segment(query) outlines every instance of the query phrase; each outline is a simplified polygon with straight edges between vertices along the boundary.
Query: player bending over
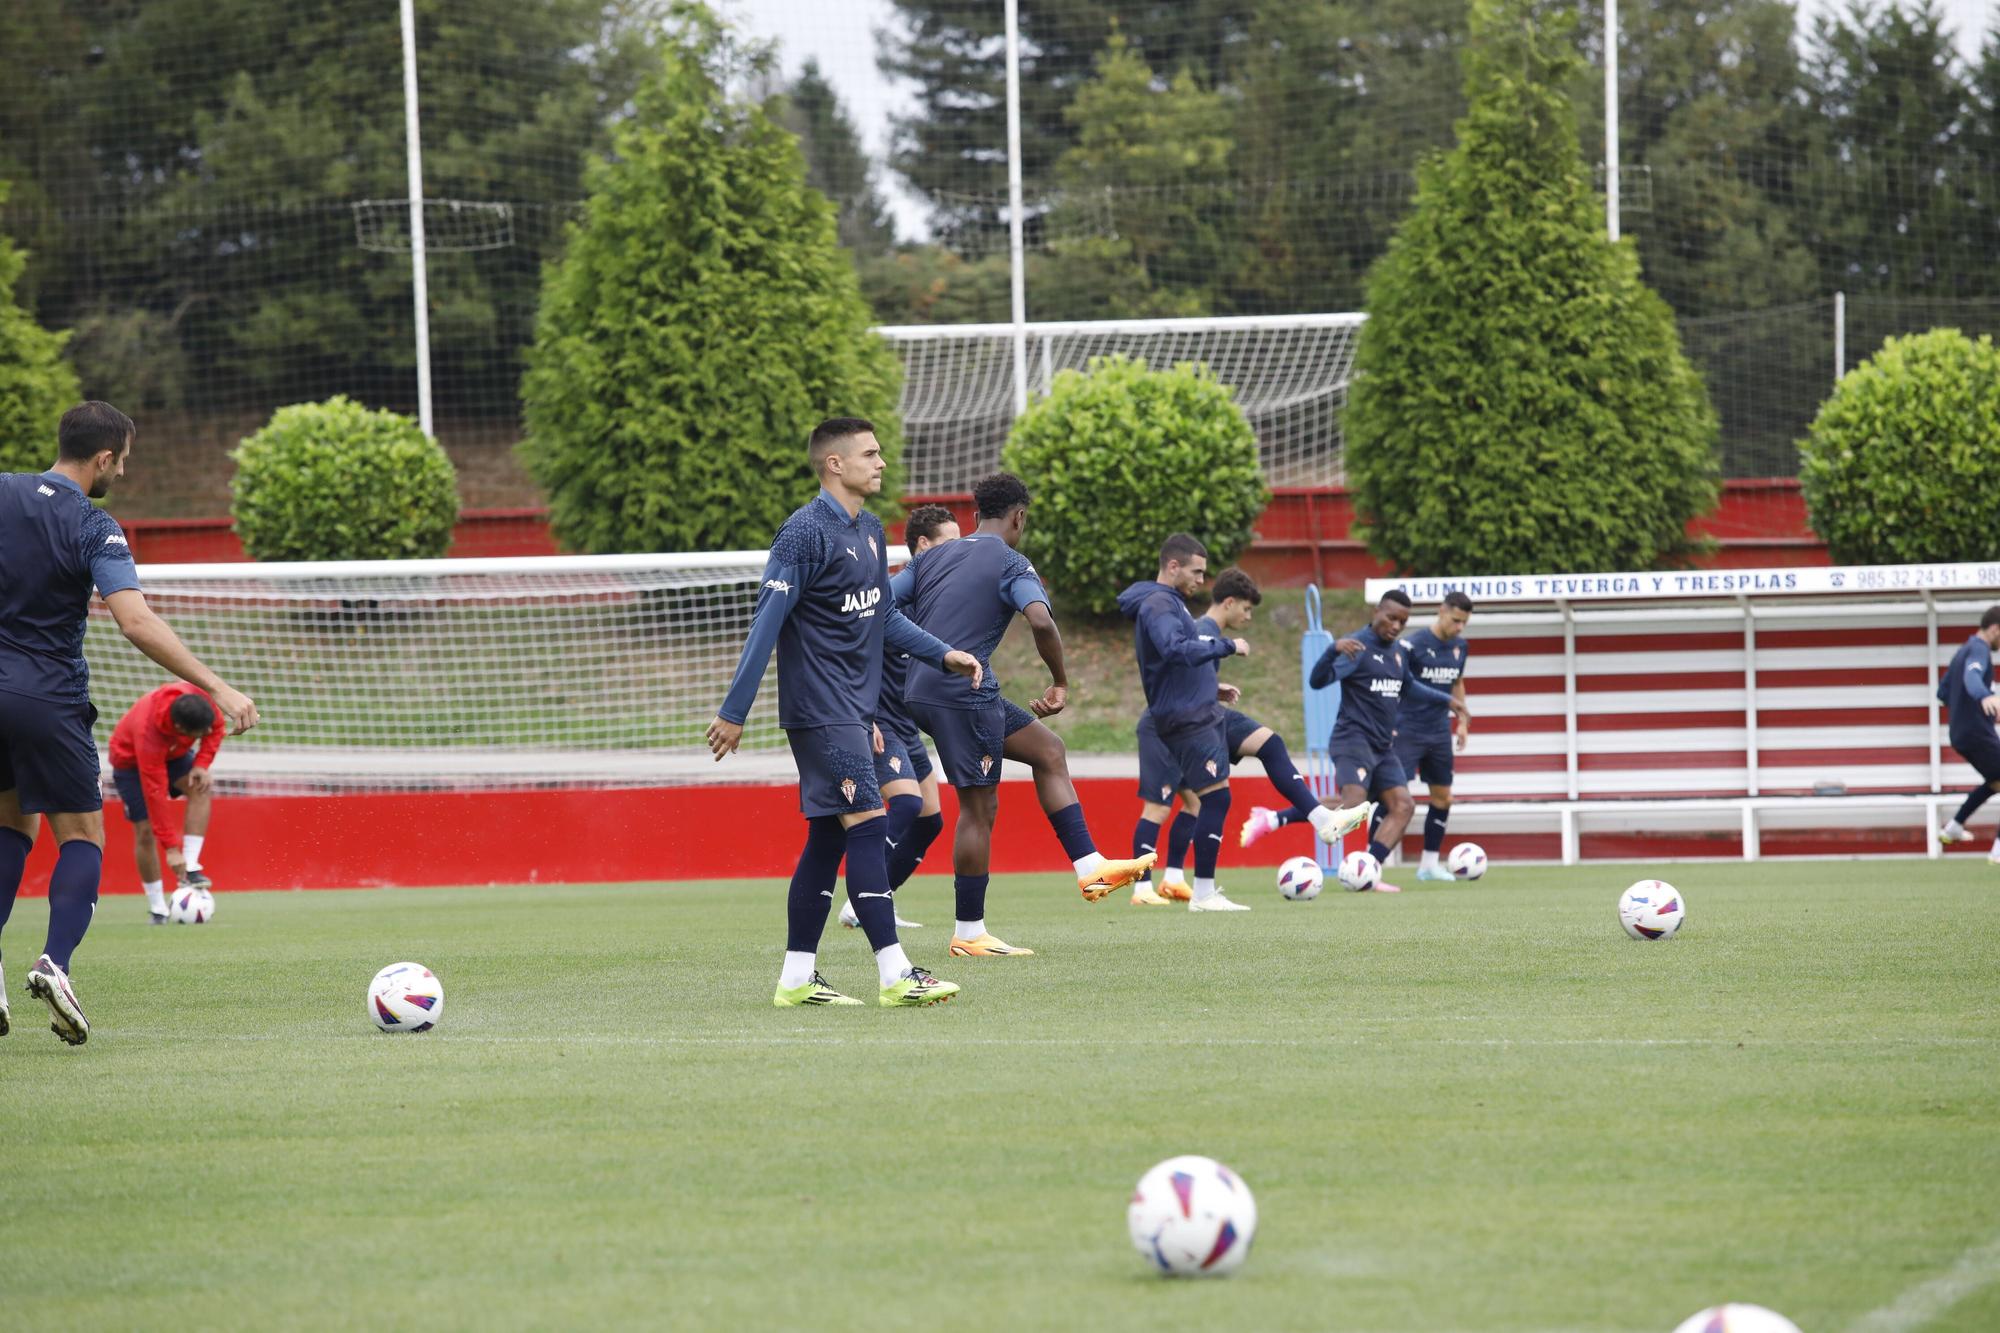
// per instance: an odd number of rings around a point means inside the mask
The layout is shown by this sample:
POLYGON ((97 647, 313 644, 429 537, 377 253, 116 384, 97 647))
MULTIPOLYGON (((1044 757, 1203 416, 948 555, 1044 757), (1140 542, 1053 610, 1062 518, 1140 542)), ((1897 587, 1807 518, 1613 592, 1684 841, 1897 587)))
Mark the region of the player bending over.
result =
POLYGON ((780 1006, 860 1004, 832 988, 816 968, 816 954, 843 856, 849 896, 877 960, 880 1006, 923 1006, 947 1000, 960 989, 911 964, 897 939, 887 871, 886 820, 875 776, 873 737, 885 642, 935 668, 981 680, 981 664, 914 626, 898 611, 887 587, 885 540, 880 522, 862 504, 880 489, 884 460, 871 423, 857 418, 831 418, 814 429, 808 443, 809 461, 822 486, 818 496, 788 517, 774 538, 750 632, 726 697, 706 735, 717 761, 735 750, 774 646, 778 657, 779 716, 799 770, 801 806, 809 831, 789 889, 787 945, 773 1004, 780 1006))
MULTIPOLYGON (((1948 709, 1950 746, 1977 770, 1983 782, 1972 790, 1938 836, 1946 845, 1971 839, 1964 825, 2000 787, 2000 735, 1996 735, 1995 720, 2000 718, 2000 697, 1993 692, 1993 652, 2000 647, 2000 605, 1994 605, 1983 614, 1978 631, 1959 648, 1940 680, 1936 696, 1948 709)), ((1996 839, 1988 861, 2000 865, 2000 839, 1996 839)))
POLYGON ((116 726, 109 745, 112 777, 134 836, 134 855, 154 925, 166 923, 167 904, 161 869, 161 850, 180 887, 213 888, 200 863, 210 811, 213 784, 209 770, 222 742, 226 727, 210 699, 198 687, 179 681, 160 686, 135 702, 116 726), (185 798, 185 825, 174 803, 185 798))
MULTIPOLYGON (((109 404, 92 401, 67 410, 58 426, 58 459, 49 472, 0 475, 0 715, 0 929, 11 913, 41 818, 46 816, 59 848, 49 887, 49 922, 44 950, 28 974, 27 992, 48 1004, 54 1033, 68 1044, 82 1045, 91 1030, 68 976, 72 956, 89 927, 98 895, 104 834, 89 679, 83 644, 92 587, 102 596, 121 632, 152 661, 205 689, 238 732, 256 724, 256 705, 200 662, 146 603, 126 541, 114 518, 88 501, 103 497, 124 469, 136 431, 130 419, 109 404)), ((4 982, 0 978, 0 1036, 10 1029, 4 982)))
POLYGON ((1405 777, 1420 776, 1429 790, 1418 881, 1451 881, 1455 877, 1439 863, 1451 806, 1456 752, 1464 750, 1470 734, 1470 718, 1463 677, 1470 650, 1462 635, 1474 607, 1467 595, 1455 590, 1447 593, 1432 625, 1407 634, 1402 640, 1415 679, 1450 695, 1460 706, 1456 711, 1431 698, 1413 693, 1399 706, 1394 741, 1398 761, 1405 777))
POLYGON ((960 802, 953 855, 957 911, 950 953, 956 956, 1002 956, 1031 954, 997 939, 986 929, 985 904, 1003 758, 1030 766, 1040 803, 1074 868, 1083 898, 1091 903, 1135 879, 1153 859, 1108 860, 1096 850, 1068 772, 1063 741, 1038 719, 1058 714, 1067 702, 1063 643, 1038 574, 1017 548, 1027 523, 1030 495, 1019 478, 1000 472, 978 482, 973 491, 978 523, 972 535, 928 549, 909 566, 909 614, 916 623, 967 645, 984 667, 1017 612, 1027 619, 1052 682, 1026 712, 1001 696, 991 669, 972 689, 930 673, 912 673, 905 693, 910 713, 937 743, 941 765, 960 802))
MULTIPOLYGON (((885 646, 884 668, 875 721, 880 741, 875 758, 877 780, 889 811, 887 836, 889 881, 892 894, 910 878, 943 827, 938 779, 922 737, 903 700, 910 655, 885 646)), ((945 507, 929 503, 912 509, 906 519, 905 540, 913 558, 931 547, 960 537, 960 527, 945 507)), ((838 916, 843 927, 859 927, 852 903, 843 900, 838 916)), ((899 603, 907 598, 909 588, 901 570, 890 583, 899 603)), ((922 928, 896 914, 897 928, 922 928)))
MULTIPOLYGON (((1338 713, 1328 746, 1343 804, 1363 803, 1372 787, 1387 809, 1368 850, 1381 863, 1405 832, 1415 807, 1392 743, 1399 706, 1407 687, 1410 696, 1441 701, 1455 716, 1464 712, 1465 704, 1415 678, 1400 638, 1412 608, 1408 596, 1394 589, 1381 598, 1370 624, 1335 642, 1313 666, 1308 683, 1317 690, 1336 680, 1344 683, 1338 713)), ((1397 892, 1396 885, 1378 884, 1379 891, 1397 892)))

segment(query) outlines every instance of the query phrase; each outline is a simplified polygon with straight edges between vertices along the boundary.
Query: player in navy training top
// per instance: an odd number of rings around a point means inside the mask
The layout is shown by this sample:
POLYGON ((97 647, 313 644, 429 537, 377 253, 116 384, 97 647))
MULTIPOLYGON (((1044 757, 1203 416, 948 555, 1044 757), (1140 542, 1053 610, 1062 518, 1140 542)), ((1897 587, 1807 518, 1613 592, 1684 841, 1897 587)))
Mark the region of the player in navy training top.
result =
MULTIPOLYGON (((1384 862, 1406 828, 1415 807, 1392 744, 1400 704, 1408 696, 1436 698, 1457 714, 1464 705, 1415 678, 1400 640, 1412 604, 1404 593, 1393 589, 1380 600, 1370 624, 1330 646, 1311 670, 1309 684, 1318 689, 1337 679, 1343 683, 1340 706, 1328 746, 1343 806, 1362 805, 1372 789, 1387 809, 1369 851, 1384 862)), ((1379 884, 1380 890, 1394 892, 1394 885, 1379 884)))
MULTIPOLYGON (((1427 808, 1418 881, 1448 881, 1455 878, 1439 864, 1450 809, 1455 753, 1464 749, 1470 734, 1470 711, 1453 712, 1442 701, 1414 695, 1402 703, 1396 723, 1395 750, 1405 777, 1420 776, 1427 786, 1427 808)), ((1464 673, 1470 650, 1462 634, 1474 607, 1465 593, 1455 590, 1447 593, 1432 625, 1407 633, 1402 641, 1416 679, 1465 705, 1464 673)))
POLYGON ((954 846, 956 921, 950 952, 956 956, 1011 956, 1033 952, 1006 944, 985 930, 984 909, 1003 758, 1030 766, 1041 805, 1073 865, 1084 900, 1093 902, 1136 878, 1150 863, 1107 860, 1096 850, 1069 774, 1063 741, 1037 719, 1056 715, 1067 703, 1067 686, 1062 641, 1040 579, 1030 562, 1016 549, 1027 526, 1030 495, 1018 477, 998 472, 973 487, 977 524, 973 534, 925 551, 910 564, 909 614, 919 625, 966 645, 985 666, 1017 613, 1026 617, 1052 682, 1026 712, 1001 696, 991 669, 975 689, 922 673, 911 674, 905 695, 911 714, 936 742, 945 777, 958 794, 960 807, 954 846))
MULTIPOLYGON (((93 585, 126 638, 160 666, 207 691, 237 732, 257 723, 256 705, 202 664, 145 602, 124 533, 108 513, 92 505, 122 473, 136 432, 131 420, 109 404, 92 401, 66 411, 58 425, 58 459, 42 474, 0 474, 0 929, 7 923, 41 819, 46 816, 59 848, 48 891, 50 919, 44 951, 29 973, 27 991, 48 1004, 54 1033, 68 1044, 82 1045, 91 1030, 67 974, 74 951, 88 929, 98 895, 104 839, 98 756, 91 730, 98 713, 91 703, 83 642, 93 585)), ((10 1027, 4 984, 0 979, 0 1036, 10 1027)))
POLYGON ((886 644, 936 668, 971 677, 976 685, 983 671, 977 660, 920 630, 898 611, 886 575, 886 543, 880 522, 862 506, 879 489, 885 462, 871 423, 854 417, 822 421, 809 438, 808 457, 823 486, 816 498, 789 516, 773 541, 749 635, 725 700, 707 731, 708 744, 718 760, 735 750, 774 646, 778 662, 779 716, 797 764, 808 835, 788 894, 788 943, 774 1002, 775 1006, 860 1004, 830 987, 816 968, 816 954, 840 865, 846 860, 848 894, 877 959, 881 1006, 921 1006, 949 999, 959 988, 911 965, 896 936, 887 873, 886 822, 874 770, 875 719, 886 644))
MULTIPOLYGON (((1973 766, 1984 781, 1971 791, 1939 836, 1946 845, 1970 839, 1964 824, 2000 787, 2000 734, 1996 734, 1995 720, 2000 718, 2000 697, 1993 692, 1993 652, 2000 647, 2000 605, 1994 605, 1983 614, 1978 631, 1959 648, 1941 677, 1936 696, 1949 710, 1948 726, 1951 747, 1973 766)), ((2000 840, 1996 840, 1988 859, 2000 864, 2000 840)))
MULTIPOLYGON (((1147 704, 1139 726, 1141 816, 1133 836, 1135 855, 1156 846, 1167 803, 1178 790, 1194 819, 1195 878, 1188 905, 1193 912, 1250 910, 1221 894, 1214 881, 1223 828, 1232 799, 1228 784, 1230 764, 1223 729, 1223 698, 1235 700, 1236 690, 1220 684, 1217 664, 1226 657, 1249 653, 1248 641, 1200 631, 1186 603, 1207 581, 1207 550, 1192 534, 1174 533, 1163 542, 1155 577, 1130 584, 1117 596, 1118 609, 1134 623, 1134 651, 1147 704)), ((1164 903, 1157 894, 1135 892, 1135 903, 1164 903)))
MULTIPOLYGON (((892 893, 910 878, 943 827, 938 780, 922 735, 903 702, 910 662, 909 653, 885 645, 882 682, 877 703, 876 725, 879 736, 875 757, 876 778, 888 811, 887 843, 889 884, 892 893)), ((913 507, 906 518, 905 543, 913 557, 934 546, 960 537, 960 528, 948 509, 935 503, 913 507)), ((899 605, 908 598, 908 565, 891 579, 891 589, 899 605)), ((843 900, 838 919, 843 927, 859 927, 852 903, 843 900)), ((920 923, 906 920, 898 913, 894 922, 899 929, 920 928, 920 923)))

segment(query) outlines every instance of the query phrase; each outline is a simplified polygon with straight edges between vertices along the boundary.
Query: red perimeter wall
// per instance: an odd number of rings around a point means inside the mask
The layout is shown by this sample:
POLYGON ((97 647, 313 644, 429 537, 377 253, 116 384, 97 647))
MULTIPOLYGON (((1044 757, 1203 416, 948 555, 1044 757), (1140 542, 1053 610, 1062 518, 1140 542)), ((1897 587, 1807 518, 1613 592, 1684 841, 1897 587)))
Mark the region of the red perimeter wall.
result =
MULTIPOLYGON (((1349 586, 1391 572, 1349 536, 1354 516, 1351 496, 1342 488, 1279 488, 1257 526, 1257 537, 1241 563, 1268 586, 1349 586)), ((1716 540, 1718 549, 1699 564, 1720 568, 1792 567, 1830 563, 1823 543, 1811 532, 1796 479, 1729 480, 1717 511, 1689 525, 1691 532, 1716 540)), ((136 559, 143 563, 237 562, 246 558, 227 518, 210 519, 134 519, 122 521, 136 559)), ((558 554, 541 508, 466 511, 461 516, 449 554, 455 557, 537 556, 558 554)), ((946 503, 968 527, 973 516, 968 494, 905 496, 904 504, 946 503)))

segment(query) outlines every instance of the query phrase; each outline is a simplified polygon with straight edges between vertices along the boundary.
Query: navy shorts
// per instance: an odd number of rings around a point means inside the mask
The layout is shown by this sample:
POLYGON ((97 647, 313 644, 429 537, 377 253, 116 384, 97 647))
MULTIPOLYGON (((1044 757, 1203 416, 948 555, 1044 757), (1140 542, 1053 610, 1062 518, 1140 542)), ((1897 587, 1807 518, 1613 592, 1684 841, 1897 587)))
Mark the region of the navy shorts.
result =
POLYGON ((1453 783, 1455 754, 1451 732, 1440 735, 1425 736, 1398 733, 1395 739, 1395 754, 1406 778, 1419 777, 1428 786, 1449 786, 1453 783))
POLYGON ((801 811, 807 818, 879 810, 883 801, 876 781, 871 726, 860 722, 790 730, 786 733, 799 773, 801 811))
POLYGON ((1979 722, 1965 737, 1952 736, 1951 747, 1988 782, 2000 781, 2000 736, 1980 713, 1979 722))
POLYGON ((0 791, 15 789, 22 812, 32 814, 93 812, 102 809, 98 754, 91 731, 99 713, 90 702, 63 703, 0 691, 0 791))
MULTIPOLYGON (((113 781, 127 818, 133 825, 148 822, 149 816, 139 769, 114 769, 112 773, 113 781)), ((182 799, 183 795, 173 787, 194 768, 195 753, 191 750, 180 757, 168 759, 166 767, 170 799, 182 799)))
MULTIPOLYGON (((1225 724, 1217 724, 1158 735, 1157 742, 1167 757, 1163 773, 1171 773, 1174 787, 1188 791, 1200 792, 1228 779, 1231 763, 1225 724)), ((1142 758, 1142 776, 1145 771, 1142 758)))
POLYGON ((1179 769, 1171 750, 1160 738, 1150 712, 1142 714, 1137 727, 1139 769, 1138 794, 1141 800, 1148 803, 1171 804, 1174 791, 1180 784, 1179 769))
POLYGON ((964 709, 910 702, 909 708, 919 725, 937 743, 939 766, 947 783, 955 788, 973 788, 995 785, 1001 780, 1004 740, 1035 720, 1030 713, 1002 697, 976 708, 964 709))
POLYGON ((1227 754, 1233 762, 1240 757, 1242 744, 1255 732, 1263 728, 1264 724, 1235 710, 1225 710, 1224 727, 1227 754))
POLYGON ((878 714, 877 721, 884 739, 884 752, 876 757, 877 780, 880 786, 898 780, 912 780, 920 783, 933 772, 933 764, 919 728, 905 715, 885 708, 878 714))
POLYGON ((1371 795, 1407 785, 1407 776, 1392 746, 1377 750, 1360 737, 1338 737, 1330 743, 1337 789, 1356 784, 1371 795))

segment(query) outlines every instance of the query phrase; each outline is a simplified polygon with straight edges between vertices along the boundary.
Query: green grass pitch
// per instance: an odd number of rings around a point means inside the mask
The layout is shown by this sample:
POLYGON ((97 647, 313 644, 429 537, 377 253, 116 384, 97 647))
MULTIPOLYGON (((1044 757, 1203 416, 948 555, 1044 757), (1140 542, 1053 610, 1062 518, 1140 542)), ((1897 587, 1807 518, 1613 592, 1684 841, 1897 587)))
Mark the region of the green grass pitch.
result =
MULTIPOLYGON (((1255 912, 1214 917, 1080 900, 1060 875, 997 880, 989 920, 1035 958, 948 961, 949 881, 920 879, 904 893, 910 954, 966 990, 932 1011, 773 1010, 784 890, 773 883, 224 895, 211 926, 150 930, 138 898, 106 899, 75 975, 97 1033, 80 1051, 60 1046, 20 986, 44 924, 40 901, 19 904, 4 943, 15 1031, 0 1047, 0 1309, 43 1328, 577 1328, 1267 1330, 1666 1330, 1706 1303, 1750 1299, 1787 1312, 1807 1332, 2000 1329, 2000 873, 1956 860, 1670 867, 1692 908, 1679 938, 1649 945, 1623 937, 1613 904, 1638 867, 1498 867, 1481 884, 1284 904, 1261 869, 1226 877, 1255 912), (1211 1154, 1237 1169, 1258 1194, 1262 1226, 1243 1274, 1217 1283, 1153 1277, 1125 1238, 1124 1203, 1144 1168, 1181 1151, 1211 1154), (442 975, 448 1007, 433 1034, 386 1038, 367 1024, 362 993, 376 968, 408 957, 442 975)), ((874 974, 861 939, 832 926, 820 956, 830 979, 872 999, 874 974)))

